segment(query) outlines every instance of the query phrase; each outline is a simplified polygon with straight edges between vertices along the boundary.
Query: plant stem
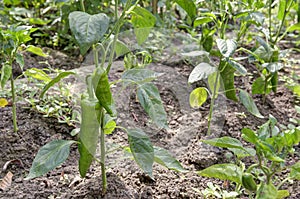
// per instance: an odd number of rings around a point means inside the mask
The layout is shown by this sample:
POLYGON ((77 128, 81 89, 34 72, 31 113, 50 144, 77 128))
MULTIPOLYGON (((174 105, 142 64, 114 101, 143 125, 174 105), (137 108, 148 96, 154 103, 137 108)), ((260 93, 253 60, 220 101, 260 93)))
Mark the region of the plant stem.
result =
POLYGON ((280 182, 277 186, 277 190, 279 190, 282 185, 291 178, 285 178, 284 180, 280 182))
MULTIPOLYGON (((11 80, 11 84, 12 98, 12 102, 13 108, 12 106, 13 122, 13 127, 15 134, 18 130, 17 122, 16 111, 16 96, 14 84, 13 74, 12 73, 10 78, 11 80)), ((12 64, 11 65, 12 67, 12 64)))
POLYGON ((96 68, 100 67, 99 66, 98 55, 98 51, 95 44, 94 43, 92 47, 93 49, 94 63, 96 68))
POLYGON ((101 132, 100 139, 101 155, 101 159, 100 166, 101 164, 102 181, 102 195, 105 195, 107 190, 107 180, 105 164, 105 157, 106 153, 105 148, 105 142, 104 125, 103 127, 104 121, 104 112, 102 111, 100 120, 101 122, 101 132))
POLYGON ((80 0, 80 3, 82 11, 85 12, 84 0, 80 0))
MULTIPOLYGON (((115 48, 118 37, 118 36, 122 22, 118 21, 120 20, 122 20, 118 18, 118 0, 116 0, 115 3, 115 21, 119 23, 118 24, 116 28, 114 37, 112 46, 110 54, 108 66, 106 70, 108 75, 109 72, 113 61, 113 60, 115 48)), ((125 12, 124 10, 123 12, 125 12)))
POLYGON ((289 1, 291 2, 288 6, 287 3, 285 5, 283 18, 282 18, 280 26, 277 32, 276 37, 274 41, 274 44, 275 46, 278 41, 279 36, 282 29, 287 15, 292 5, 293 1, 289 1))
POLYGON ((212 119, 214 104, 217 91, 218 93, 217 89, 217 85, 219 81, 219 71, 217 71, 216 79, 215 79, 213 92, 212 94, 212 98, 211 100, 209 113, 208 120, 208 128, 207 135, 210 135, 211 133, 211 119, 212 119))
POLYGON ((269 0, 269 7, 268 11, 269 19, 269 37, 272 42, 272 27, 271 29, 272 25, 271 13, 272 9, 272 0, 269 0))

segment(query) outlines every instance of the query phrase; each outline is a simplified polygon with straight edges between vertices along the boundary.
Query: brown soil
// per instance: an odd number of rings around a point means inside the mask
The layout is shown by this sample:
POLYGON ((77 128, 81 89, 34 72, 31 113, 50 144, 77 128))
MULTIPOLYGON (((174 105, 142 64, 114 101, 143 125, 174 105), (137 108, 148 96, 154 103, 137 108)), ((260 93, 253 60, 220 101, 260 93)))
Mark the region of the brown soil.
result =
MULTIPOLYGON (((205 178, 197 175, 195 171, 213 164, 232 161, 224 155, 226 151, 215 148, 210 148, 199 142, 199 139, 204 137, 207 130, 207 119, 209 104, 205 103, 202 108, 195 110, 191 109, 188 104, 188 94, 193 88, 187 84, 187 78, 191 68, 180 63, 174 67, 150 64, 149 68, 165 74, 155 82, 158 87, 168 115, 169 130, 160 130, 155 128, 134 97, 133 90, 114 90, 115 95, 119 94, 117 100, 119 116, 117 121, 120 126, 143 128, 149 135, 154 145, 168 149, 182 164, 190 172, 186 173, 178 173, 167 169, 159 165, 155 164, 153 168, 154 180, 147 177, 131 159, 125 158, 121 151, 113 155, 108 155, 107 162, 108 191, 105 197, 101 197, 101 175, 99 163, 94 163, 85 179, 79 178, 78 165, 77 161, 79 156, 76 146, 72 146, 70 155, 66 162, 58 168, 41 177, 27 181, 23 181, 28 173, 33 160, 39 148, 50 141, 57 139, 77 139, 70 135, 72 127, 58 123, 56 118, 46 118, 34 111, 22 108, 26 105, 22 102, 18 103, 18 120, 19 132, 13 133, 11 107, 0 108, 0 141, 1 145, 0 160, 0 168, 4 167, 0 172, 0 178, 4 177, 9 171, 13 173, 12 184, 4 191, 0 189, 0 198, 35 198, 92 198, 123 199, 142 198, 146 199, 155 198, 204 198, 196 189, 204 190, 209 182, 213 182, 228 190, 232 189, 231 185, 218 180, 205 178)), ((267 119, 258 119, 248 113, 243 106, 225 99, 220 99, 216 105, 212 132, 214 136, 230 136, 240 139, 240 130, 245 127, 256 128, 267 119)), ((280 124, 289 125, 289 118, 297 118, 294 108, 295 99, 291 92, 281 82, 277 94, 270 94, 267 98, 267 102, 263 106, 261 96, 255 96, 255 100, 261 113, 266 117, 270 114, 276 117, 280 124)), ((127 137, 124 132, 117 130, 111 135, 107 136, 107 146, 114 144, 126 145, 127 137)), ((286 187, 291 193, 290 198, 300 198, 300 182, 295 181, 286 187)), ((300 149, 297 145, 295 155, 288 160, 289 165, 299 160, 300 149)), ((121 74, 122 70, 115 68, 112 72, 112 78, 118 78, 121 74)), ((239 87, 250 88, 248 84, 237 78, 239 87)), ((253 80, 249 77, 248 83, 253 80)), ((120 62, 115 64, 120 66, 120 62)))

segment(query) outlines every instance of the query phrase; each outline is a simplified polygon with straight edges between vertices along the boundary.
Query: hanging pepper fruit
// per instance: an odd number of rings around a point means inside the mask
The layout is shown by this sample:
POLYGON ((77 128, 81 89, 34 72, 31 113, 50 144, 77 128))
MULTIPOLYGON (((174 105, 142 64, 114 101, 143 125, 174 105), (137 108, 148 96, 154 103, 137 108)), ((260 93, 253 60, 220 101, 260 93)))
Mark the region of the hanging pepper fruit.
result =
POLYGON ((88 92, 88 96, 82 94, 81 103, 81 123, 79 137, 79 144, 78 149, 80 154, 79 163, 79 169, 81 177, 85 177, 86 174, 94 158, 95 152, 96 154, 97 145, 99 137, 100 129, 100 118, 102 109, 94 95, 92 87, 91 77, 87 77, 88 92))
POLYGON ((101 67, 97 67, 99 68, 96 68, 92 76, 92 79, 94 91, 99 103, 102 107, 104 107, 108 114, 112 115, 110 116, 115 116, 116 113, 113 99, 112 94, 110 89, 110 85, 108 79, 107 72, 101 67))
POLYGON ((253 175, 249 173, 244 173, 242 176, 242 184, 244 187, 245 188, 250 191, 256 191, 257 189, 257 185, 253 178, 253 175))

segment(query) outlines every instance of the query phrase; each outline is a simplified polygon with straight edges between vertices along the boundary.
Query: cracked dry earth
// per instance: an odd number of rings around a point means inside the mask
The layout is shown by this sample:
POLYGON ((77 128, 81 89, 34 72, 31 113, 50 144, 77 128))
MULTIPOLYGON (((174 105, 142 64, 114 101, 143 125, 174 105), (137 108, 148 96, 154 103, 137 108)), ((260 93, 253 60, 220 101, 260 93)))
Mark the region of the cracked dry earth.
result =
MULTIPOLYGON (((193 87, 187 84, 187 79, 191 68, 185 65, 170 66, 159 64, 151 64, 148 68, 163 74, 155 83, 159 89, 163 103, 168 115, 169 130, 159 130, 151 123, 134 96, 134 89, 129 88, 124 90, 113 88, 119 115, 117 121, 118 125, 142 128, 150 137, 154 145, 165 148, 178 159, 189 172, 185 173, 178 173, 167 169, 159 165, 155 164, 153 168, 154 181, 145 175, 132 160, 128 158, 121 152, 117 151, 113 154, 108 154, 107 160, 108 170, 108 194, 101 198, 101 175, 99 163, 94 163, 85 179, 79 178, 78 165, 77 161, 79 156, 76 146, 72 146, 69 158, 61 166, 42 177, 25 182, 23 178, 27 175, 34 157, 41 146, 54 139, 76 139, 70 136, 71 128, 64 124, 60 124, 53 118, 46 118, 42 115, 22 107, 26 106, 23 101, 18 103, 18 120, 19 132, 14 134, 11 119, 11 107, 0 108, 0 141, 1 147, 0 157, 1 179, 10 171, 13 175, 11 185, 5 190, 0 190, 0 198, 25 199, 33 198, 65 199, 69 198, 88 199, 96 198, 119 199, 183 198, 204 198, 197 190, 205 190, 208 182, 212 182, 228 190, 232 189, 231 185, 218 180, 205 178, 197 175, 196 171, 217 163, 229 162, 224 150, 203 144, 198 140, 206 138, 207 124, 207 117, 210 105, 206 102, 201 109, 190 109, 188 96, 193 87)), ((217 101, 214 111, 214 119, 212 123, 212 136, 215 137, 228 135, 240 139, 240 130, 244 127, 255 128, 263 123, 265 119, 258 119, 251 115, 239 104, 232 102, 220 97, 217 101)), ((256 96, 255 100, 259 109, 264 116, 271 114, 275 116, 281 124, 288 125, 289 119, 297 117, 294 107, 294 96, 281 84, 277 93, 269 95, 270 104, 261 105, 261 98, 256 96)), ((127 144, 127 137, 124 132, 117 130, 112 134, 107 136, 107 147, 127 144)), ((295 181, 292 185, 286 187, 292 193, 289 198, 300 198, 300 183, 295 181)), ((122 72, 122 62, 114 62, 111 79, 119 78, 122 72)), ((83 79, 71 79, 74 93, 78 93, 84 89, 83 79)), ((92 71, 93 66, 77 69, 80 78, 92 71)), ((296 155, 290 159, 291 163, 299 160, 299 147, 296 147, 296 155)), ((249 90, 250 86, 238 81, 241 87, 249 90)))

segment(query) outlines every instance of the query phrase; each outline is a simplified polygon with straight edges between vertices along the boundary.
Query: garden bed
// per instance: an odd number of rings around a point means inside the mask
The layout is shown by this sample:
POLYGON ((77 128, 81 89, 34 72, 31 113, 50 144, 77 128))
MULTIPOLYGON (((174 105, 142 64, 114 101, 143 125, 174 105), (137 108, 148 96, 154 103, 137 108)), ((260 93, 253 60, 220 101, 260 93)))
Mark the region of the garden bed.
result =
MULTIPOLYGON (((181 63, 174 66, 170 66, 159 64, 151 64, 148 68, 164 74, 155 83, 159 89, 168 118, 169 130, 161 130, 153 126, 137 101, 133 91, 129 89, 123 90, 113 89, 119 114, 117 121, 118 125, 142 128, 149 136, 153 144, 166 149, 177 158, 188 171, 187 173, 179 173, 167 169, 159 165, 155 164, 153 169, 154 181, 141 171, 134 161, 125 157, 123 153, 109 154, 107 158, 108 166, 107 174, 108 180, 108 191, 104 198, 191 198, 204 198, 197 190, 205 190, 209 181, 219 185, 225 190, 232 190, 230 184, 221 181, 202 177, 196 174, 196 171, 216 163, 230 162, 230 158, 225 155, 226 151, 222 149, 211 147, 198 141, 206 138, 207 124, 207 117, 210 105, 206 102, 200 109, 191 109, 189 105, 188 96, 193 87, 187 84, 188 76, 192 68, 181 63)), ((85 179, 79 178, 78 165, 79 155, 76 146, 72 146, 69 158, 58 168, 41 177, 26 181, 24 179, 28 173, 33 160, 39 148, 50 141, 57 139, 75 139, 70 134, 72 127, 58 123, 56 118, 47 118, 32 110, 22 108, 30 105, 20 100, 17 111, 19 129, 18 133, 13 132, 11 106, 0 108, 0 141, 1 145, 0 162, 1 171, 0 178, 3 178, 10 171, 13 175, 11 185, 5 190, 0 190, 0 198, 101 198, 101 173, 100 166, 97 162, 92 166, 85 179)), ((212 126, 212 137, 231 136, 241 140, 241 129, 245 127, 255 129, 264 123, 267 119, 259 119, 251 115, 241 104, 230 101, 224 98, 217 100, 214 112, 215 116, 212 126)), ((291 92, 285 87, 284 82, 280 82, 277 93, 268 95, 266 103, 262 103, 261 96, 255 96, 255 101, 261 113, 267 118, 270 113, 276 117, 279 123, 288 126, 290 118, 296 118, 297 114, 294 108, 295 98, 291 92)), ((127 135, 118 129, 113 134, 107 136, 107 143, 110 147, 113 143, 126 146, 127 135)), ((299 198, 300 181, 295 181, 287 187, 291 194, 290 198, 299 198)), ((122 73, 122 61, 113 63, 111 80, 117 79, 122 73)), ((252 77, 246 77, 249 81, 242 81, 237 77, 238 86, 250 91, 251 87, 252 77)), ((296 146, 295 154, 287 160, 289 165, 299 161, 300 148, 296 146)), ((92 71, 92 66, 79 68, 77 73, 86 74, 92 71)), ((79 93, 78 89, 83 82, 73 80, 73 93, 79 93)))

